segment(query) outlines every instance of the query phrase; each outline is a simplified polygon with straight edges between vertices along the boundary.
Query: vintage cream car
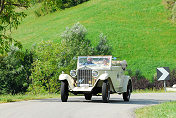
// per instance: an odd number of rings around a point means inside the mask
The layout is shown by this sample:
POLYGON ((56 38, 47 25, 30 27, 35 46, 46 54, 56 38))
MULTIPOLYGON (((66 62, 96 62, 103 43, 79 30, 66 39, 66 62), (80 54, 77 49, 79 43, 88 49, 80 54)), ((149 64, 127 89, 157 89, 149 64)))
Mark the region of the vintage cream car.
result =
POLYGON ((109 102, 110 94, 115 93, 122 94, 123 96, 124 101, 129 101, 131 92, 132 92, 132 82, 130 77, 125 75, 124 72, 127 66, 127 65, 126 61, 114 61, 112 60, 112 56, 79 56, 78 59, 77 64, 77 68, 76 70, 72 70, 70 71, 70 75, 68 74, 64 74, 64 72, 59 76, 59 80, 61 80, 61 98, 62 102, 67 102, 68 97, 68 93, 70 92, 76 95, 79 94, 84 94, 86 100, 91 100, 92 96, 93 95, 97 95, 101 92, 103 102, 109 102))

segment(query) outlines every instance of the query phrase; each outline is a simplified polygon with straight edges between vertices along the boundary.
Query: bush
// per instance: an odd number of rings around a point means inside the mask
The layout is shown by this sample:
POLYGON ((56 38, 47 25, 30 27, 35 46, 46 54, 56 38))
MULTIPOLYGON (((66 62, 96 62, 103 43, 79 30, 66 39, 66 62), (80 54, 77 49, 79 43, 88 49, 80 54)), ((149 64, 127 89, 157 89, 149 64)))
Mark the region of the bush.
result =
POLYGON ((176 1, 176 0, 163 0, 163 5, 164 3, 165 8, 171 10, 173 8, 174 4, 176 1))
POLYGON ((33 12, 37 15, 35 16, 39 16, 37 17, 41 16, 46 15, 46 14, 54 12, 60 9, 63 9, 78 5, 79 4, 83 3, 84 2, 89 0, 43 0, 43 2, 42 2, 40 7, 36 10, 33 12))
POLYGON ((134 90, 141 89, 145 89, 149 88, 149 84, 150 82, 145 78, 139 78, 141 79, 134 77, 132 77, 132 85, 134 90))
POLYGON ((171 13, 169 20, 171 18, 174 23, 176 20, 176 0, 163 0, 163 3, 166 9, 168 9, 171 13))
POLYGON ((45 4, 44 2, 40 4, 39 3, 38 7, 34 12, 34 14, 38 17, 46 15, 55 11, 56 11, 56 8, 46 5, 45 4))
POLYGON ((128 75, 130 75, 132 79, 132 86, 134 90, 141 89, 145 89, 150 88, 149 85, 150 83, 148 79, 147 79, 143 76, 141 71, 140 70, 136 70, 134 73, 130 70, 126 70, 128 71, 128 75))
POLYGON ((30 3, 33 5, 39 3, 40 3, 44 0, 30 0, 30 3))
POLYGON ((29 88, 29 92, 30 91, 34 93, 54 93, 59 91, 60 85, 60 81, 58 80, 59 74, 63 71, 68 74, 71 69, 76 69, 76 60, 72 59, 76 56, 83 55, 91 55, 92 51, 90 40, 89 40, 85 38, 86 34, 87 31, 86 31, 85 27, 78 23, 76 23, 73 27, 69 28, 65 28, 67 29, 62 33, 62 39, 61 44, 50 42, 52 41, 41 42, 37 48, 35 52, 37 58, 33 64, 34 67, 31 75, 32 83, 29 88))
MULTIPOLYGON (((135 76, 131 70, 128 70, 129 75, 131 75, 132 79, 133 88, 134 90, 139 89, 163 89, 164 85, 163 81, 158 81, 156 75, 154 78, 153 82, 149 82, 147 78, 146 79, 138 69, 135 74, 135 76)), ((168 87, 172 87, 175 83, 176 85, 176 69, 173 69, 170 74, 170 80, 167 80, 166 82, 166 86, 168 87)))
POLYGON ((60 83, 58 80, 59 75, 60 71, 58 65, 60 61, 60 56, 61 50, 59 46, 59 44, 51 42, 52 41, 44 41, 46 42, 41 42, 37 48, 36 47, 35 53, 37 57, 36 58, 36 59, 32 65, 33 65, 32 73, 30 77, 31 81, 32 79, 32 83, 30 86, 28 90, 34 93, 51 93, 58 92, 59 90, 60 83))
POLYGON ((12 46, 10 49, 10 52, 9 50, 8 55, 2 56, 0 58, 0 94, 13 94, 22 93, 26 91, 30 82, 29 77, 31 73, 31 71, 30 70, 32 66, 31 65, 33 62, 33 56, 32 52, 28 51, 23 52, 17 48, 12 46))
POLYGON ((106 40, 107 37, 102 34, 104 33, 101 33, 99 37, 100 37, 99 43, 98 44, 95 48, 94 51, 94 55, 111 55, 112 53, 111 54, 112 48, 108 43, 107 38, 106 40))
POLYGON ((85 27, 79 23, 76 23, 73 27, 69 28, 67 27, 65 31, 63 32, 61 36, 62 38, 62 43, 61 45, 63 49, 62 56, 66 58, 63 58, 62 61, 63 66, 62 64, 61 66, 68 67, 70 68, 67 70, 75 68, 76 70, 76 60, 73 60, 73 57, 81 56, 92 55, 93 53, 93 48, 90 40, 86 38, 87 31, 85 27))
POLYGON ((176 20, 176 1, 172 9, 172 19, 175 23, 176 20))
MULTIPOLYGON (((175 83, 176 85, 176 69, 173 69, 170 73, 170 80, 167 80, 166 82, 166 86, 168 87, 172 87, 175 83)), ((153 87, 157 89, 162 89, 164 86, 163 81, 159 81, 158 82, 157 77, 154 78, 153 87)))

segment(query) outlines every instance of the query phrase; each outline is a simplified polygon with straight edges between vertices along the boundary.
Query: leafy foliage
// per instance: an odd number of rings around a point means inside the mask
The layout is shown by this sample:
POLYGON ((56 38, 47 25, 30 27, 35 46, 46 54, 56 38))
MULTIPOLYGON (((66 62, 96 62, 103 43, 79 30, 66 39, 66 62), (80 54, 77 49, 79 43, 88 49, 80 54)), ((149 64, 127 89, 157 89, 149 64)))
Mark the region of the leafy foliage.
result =
POLYGON ((35 12, 33 12, 37 15, 36 16, 40 17, 38 16, 46 15, 46 14, 54 12, 60 9, 63 9, 78 5, 78 4, 82 4, 81 3, 89 0, 43 0, 42 4, 39 9, 35 10, 35 12))
POLYGON ((112 45, 113 48, 112 53, 114 57, 120 57, 121 60, 126 60, 129 64, 128 68, 132 70, 136 70, 140 68, 144 76, 151 80, 155 72, 157 67, 162 66, 164 67, 167 66, 173 69, 176 64, 175 58, 176 58, 175 52, 176 46, 175 48, 176 40, 175 41, 176 33, 176 29, 175 24, 171 24, 167 20, 169 14, 167 10, 163 6, 161 3, 161 0, 149 0, 145 1, 139 0, 119 0, 121 1, 114 0, 108 1, 110 0, 91 0, 76 7, 69 9, 58 11, 56 13, 47 15, 40 18, 36 18, 32 12, 39 6, 37 5, 27 11, 29 13, 25 20, 16 31, 11 34, 17 39, 23 42, 25 48, 31 48, 33 42, 39 43, 42 40, 54 40, 56 43, 58 40, 58 35, 62 33, 66 26, 70 26, 78 21, 85 26, 88 31, 86 37, 91 41, 93 46, 97 45, 100 37, 98 37, 100 33, 104 33, 107 37, 108 42, 112 45))
POLYGON ((163 5, 164 3, 165 8, 171 10, 173 8, 174 4, 176 1, 176 0, 163 0, 163 5))
POLYGON ((31 73, 30 69, 32 68, 31 64, 33 63, 33 56, 32 52, 25 50, 27 51, 23 52, 16 47, 12 46, 11 46, 10 50, 6 56, 1 56, 0 59, 0 94, 4 94, 8 93, 12 94, 21 93, 25 92, 28 87, 28 86, 30 82, 29 77, 31 73))
POLYGON ((60 84, 58 80, 59 73, 61 72, 60 68, 59 67, 60 59, 61 55, 60 55, 62 50, 60 49, 60 45, 56 43, 54 43, 50 41, 45 41, 47 42, 41 42, 35 51, 35 53, 37 56, 37 57, 33 64, 34 68, 33 66, 31 77, 32 83, 29 88, 28 90, 33 92, 34 93, 43 93, 47 92, 52 93, 59 91, 59 88, 60 84))
POLYGON ((62 60, 62 64, 64 65, 59 65, 65 67, 70 67, 67 69, 71 69, 76 68, 76 60, 73 60, 73 57, 81 56, 92 55, 93 53, 93 47, 91 46, 91 42, 86 37, 87 31, 85 27, 79 23, 76 23, 73 27, 69 28, 67 27, 65 31, 63 32, 61 36, 63 40, 62 39, 62 43, 61 45, 63 49, 62 56, 66 58, 63 58, 62 60))
POLYGON ((34 68, 31 76, 32 82, 31 86, 29 87, 29 91, 33 92, 34 93, 53 93, 58 92, 60 87, 60 83, 58 79, 59 75, 62 71, 69 73, 70 70, 75 68, 76 66, 76 60, 72 59, 76 56, 81 55, 89 55, 93 52, 92 51, 91 45, 89 40, 85 38, 86 34, 86 30, 85 27, 78 23, 73 26, 74 27, 69 28, 65 28, 67 29, 62 33, 61 38, 62 36, 62 42, 61 44, 57 43, 54 43, 50 41, 42 42, 40 43, 35 52, 37 58, 33 64, 34 68))
POLYGON ((172 9, 172 19, 175 23, 176 20, 176 1, 172 9))
POLYGON ((99 43, 98 44, 95 48, 94 55, 109 55, 113 54, 111 53, 112 49, 110 45, 108 43, 106 38, 108 38, 102 34, 104 33, 101 33, 99 37, 100 37, 99 43))
POLYGON ((163 0, 163 3, 166 9, 169 9, 167 10, 171 11, 171 18, 174 23, 176 20, 176 0, 163 0))
POLYGON ((9 51, 9 49, 12 44, 12 43, 19 48, 22 48, 22 45, 17 41, 13 39, 9 36, 6 35, 6 31, 9 30, 11 31, 12 28, 14 28, 16 29, 20 23, 21 19, 25 17, 27 15, 22 11, 18 12, 17 13, 16 8, 23 7, 27 8, 29 6, 28 1, 29 0, 0 0, 0 54, 4 54, 9 51))
MULTIPOLYGON (((135 73, 135 74, 130 70, 128 70, 128 74, 132 77, 132 81, 133 89, 137 90, 138 89, 163 89, 164 86, 163 81, 158 81, 156 76, 154 77, 152 82, 150 82, 147 78, 142 75, 141 71, 137 70, 135 73)), ((173 69, 170 73, 170 80, 166 81, 167 88, 168 87, 172 87, 175 83, 176 85, 176 69, 173 69)))
MULTIPOLYGON (((74 59, 74 57, 81 56, 92 55, 94 53, 94 49, 91 45, 91 41, 86 38, 87 31, 85 27, 79 23, 77 23, 70 28, 67 27, 65 31, 61 34, 62 39, 61 44, 57 43, 54 43, 50 41, 42 42, 40 43, 35 52, 36 56, 36 60, 33 64, 34 68, 33 68, 31 77, 32 81, 32 83, 30 87, 29 86, 29 91, 33 92, 34 93, 53 93, 58 92, 60 87, 60 83, 58 80, 59 74, 63 71, 68 74, 71 69, 76 69, 76 64, 77 60, 74 59)), ((102 53, 104 50, 99 49, 102 53)), ((105 50, 107 52, 110 50, 105 50)), ((96 54, 98 54, 97 51, 96 54)))

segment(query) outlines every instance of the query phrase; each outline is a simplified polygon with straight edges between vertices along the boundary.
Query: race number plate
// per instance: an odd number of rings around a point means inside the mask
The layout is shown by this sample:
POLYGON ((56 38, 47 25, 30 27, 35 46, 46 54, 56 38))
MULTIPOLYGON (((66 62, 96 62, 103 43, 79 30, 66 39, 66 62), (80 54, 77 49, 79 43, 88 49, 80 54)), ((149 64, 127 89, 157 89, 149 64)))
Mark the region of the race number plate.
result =
POLYGON ((89 84, 80 84, 80 87, 89 87, 89 84))

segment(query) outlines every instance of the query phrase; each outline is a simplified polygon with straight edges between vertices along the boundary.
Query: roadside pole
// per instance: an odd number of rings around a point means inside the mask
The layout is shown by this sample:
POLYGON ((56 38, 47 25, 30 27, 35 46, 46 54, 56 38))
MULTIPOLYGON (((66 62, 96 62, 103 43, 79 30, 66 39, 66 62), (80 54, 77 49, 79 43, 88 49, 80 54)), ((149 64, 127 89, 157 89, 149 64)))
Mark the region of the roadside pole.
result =
POLYGON ((166 81, 164 79, 164 87, 166 93, 166 81))

